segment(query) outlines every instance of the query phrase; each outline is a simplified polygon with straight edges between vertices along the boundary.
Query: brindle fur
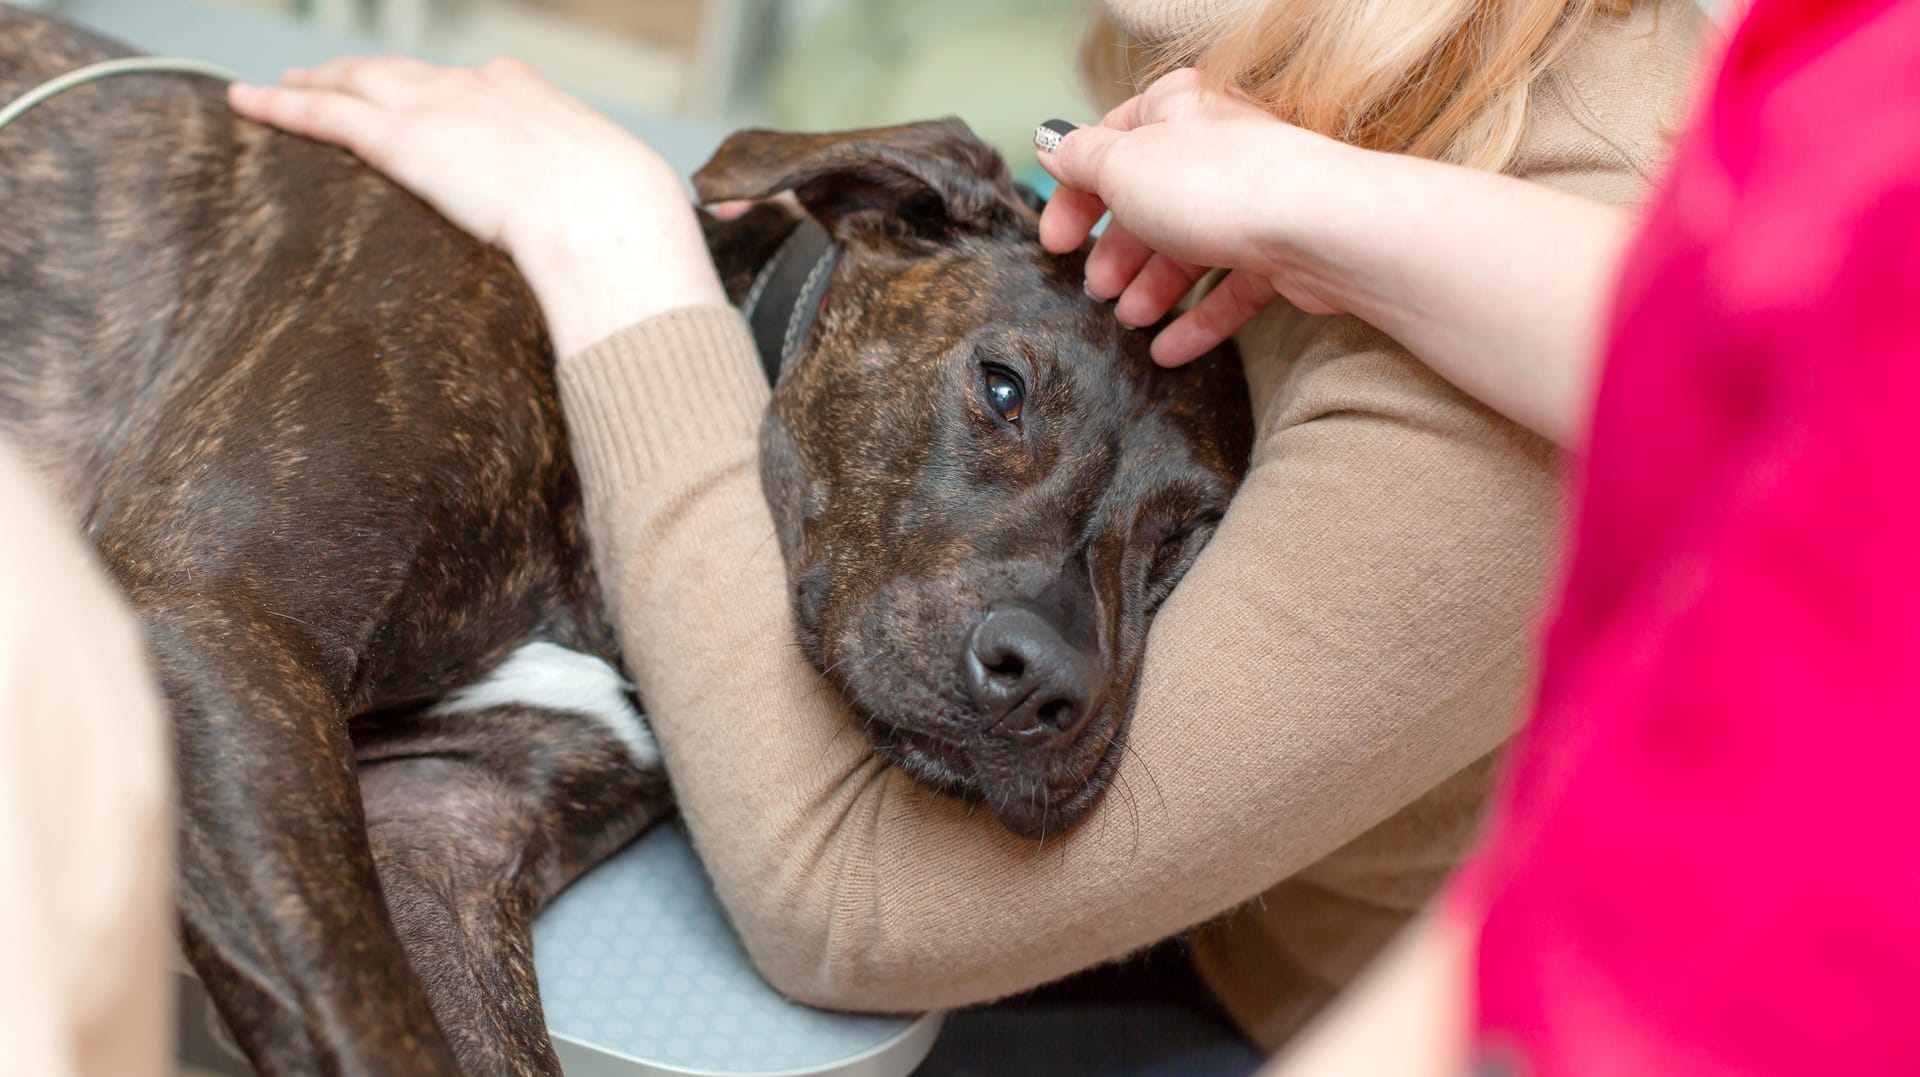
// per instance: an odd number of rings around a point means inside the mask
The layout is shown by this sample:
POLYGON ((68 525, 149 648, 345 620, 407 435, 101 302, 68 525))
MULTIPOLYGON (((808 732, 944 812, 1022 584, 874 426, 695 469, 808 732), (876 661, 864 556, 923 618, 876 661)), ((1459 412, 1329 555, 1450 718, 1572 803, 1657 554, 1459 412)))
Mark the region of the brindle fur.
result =
MULTIPOLYGON (((535 638, 615 658, 581 535, 581 498, 554 395, 551 351, 532 298, 507 261, 341 152, 235 120, 215 83, 176 76, 127 76, 69 91, 0 133, 0 428, 51 482, 142 620, 174 716, 181 800, 179 898, 183 945, 240 1043, 262 1073, 557 1073, 530 964, 530 918, 558 890, 670 809, 666 782, 586 717, 514 705, 448 715, 431 707, 535 638)), ((1077 264, 1042 256, 998 160, 956 125, 922 125, 847 137, 744 135, 723 147, 702 188, 748 194, 791 185, 849 249, 813 339, 777 395, 765 429, 767 490, 793 574, 805 646, 860 710, 877 745, 932 783, 988 799, 1017 830, 1065 825, 1105 787, 1151 609, 1192 557, 1245 459, 1245 390, 1225 360, 1178 378, 1149 371, 1138 334, 1122 334, 1075 287, 1077 264), (1022 756, 948 703, 952 631, 989 602, 1016 592, 1081 623, 1111 670, 1099 724, 1076 743, 1022 756), (1031 365, 1042 409, 1021 441, 985 424, 966 378, 977 346, 1031 365)), ((0 101, 65 70, 127 51, 50 19, 0 7, 0 101)), ((707 221, 717 262, 736 299, 794 222, 765 207, 731 227, 707 221)))

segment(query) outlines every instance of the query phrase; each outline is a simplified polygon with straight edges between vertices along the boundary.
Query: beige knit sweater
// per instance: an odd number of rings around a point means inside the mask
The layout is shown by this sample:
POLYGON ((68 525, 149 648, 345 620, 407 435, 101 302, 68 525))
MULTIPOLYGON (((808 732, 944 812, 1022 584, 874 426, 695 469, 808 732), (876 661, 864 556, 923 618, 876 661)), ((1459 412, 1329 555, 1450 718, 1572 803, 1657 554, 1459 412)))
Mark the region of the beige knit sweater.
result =
MULTIPOLYGON (((874 758, 794 643, 783 568, 756 472, 756 429, 769 395, 742 320, 731 309, 688 308, 656 316, 561 362, 561 386, 588 501, 588 525, 630 670, 645 701, 697 846, 752 957, 771 983, 796 998, 828 1007, 896 1011, 965 1005, 1015 992, 1214 920, 1195 941, 1204 974, 1251 1034, 1275 1047, 1427 900, 1469 843, 1494 752, 1521 711, 1531 677, 1532 641, 1559 513, 1555 459, 1546 445, 1454 391, 1385 337, 1356 321, 1271 312, 1241 338, 1260 427, 1252 469, 1212 543, 1163 609, 1152 632, 1127 759, 1106 799, 1077 831, 1039 846, 1006 833, 988 814, 930 794, 874 758)), ((1701 20, 1689 0, 1664 0, 1596 29, 1541 90, 1519 171, 1543 182, 1618 203, 1643 192, 1687 84, 1701 20)), ((1141 31, 1167 0, 1115 0, 1117 22, 1141 31)))

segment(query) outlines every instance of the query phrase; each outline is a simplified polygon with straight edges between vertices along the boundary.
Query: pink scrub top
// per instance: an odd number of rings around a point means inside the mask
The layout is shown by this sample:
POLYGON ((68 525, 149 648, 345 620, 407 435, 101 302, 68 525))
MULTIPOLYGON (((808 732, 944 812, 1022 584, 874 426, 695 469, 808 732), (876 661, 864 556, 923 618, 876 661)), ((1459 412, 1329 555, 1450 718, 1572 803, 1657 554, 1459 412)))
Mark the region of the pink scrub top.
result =
POLYGON ((1537 711, 1516 743, 1485 849, 1461 881, 1453 907, 1478 918, 1476 1045, 1485 1070, 1537 1076, 1920 1074, 1920 0, 1759 0, 1736 38, 1623 270, 1580 488, 1574 542, 1561 603, 1549 633, 1537 711))

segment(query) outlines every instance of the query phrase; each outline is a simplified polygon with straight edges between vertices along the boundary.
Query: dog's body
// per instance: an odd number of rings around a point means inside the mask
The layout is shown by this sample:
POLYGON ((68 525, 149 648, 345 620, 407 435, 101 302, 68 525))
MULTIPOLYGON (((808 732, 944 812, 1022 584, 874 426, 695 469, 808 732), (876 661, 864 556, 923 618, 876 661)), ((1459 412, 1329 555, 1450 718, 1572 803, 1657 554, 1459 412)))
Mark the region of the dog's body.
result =
MULTIPOLYGON (((531 971, 528 925, 546 899, 669 809, 668 789, 636 709, 624 691, 581 532, 581 499, 554 393, 551 352, 532 298, 506 260, 340 152, 234 120, 211 81, 137 75, 69 92, 0 134, 0 428, 49 479, 139 614, 176 721, 182 813, 180 902, 185 947, 240 1041, 263 1073, 556 1072, 531 971)), ((807 358, 783 386, 767 436, 767 482, 810 651, 822 667, 861 648, 856 630, 835 634, 846 579, 913 579, 949 598, 928 652, 962 650, 984 729, 957 738, 953 706, 882 718, 879 745, 934 785, 983 796, 1032 755, 1044 775, 1033 800, 998 805, 1011 826, 1071 822, 1103 787, 1124 722, 1146 617, 1198 548, 1245 458, 1245 403, 1229 365, 1179 384, 1116 379, 1099 450, 1054 485, 1024 487, 1031 510, 1061 513, 1060 554, 996 557, 993 587, 952 576, 985 539, 916 544, 917 563, 847 565, 875 515, 850 511, 890 447, 809 419, 829 359, 807 358), (1184 449, 1183 465, 1156 443, 1151 482, 1116 432, 1131 422, 1184 449), (1033 669, 1000 674, 990 651, 1033 669)), ((935 339, 901 317, 939 315, 955 343, 992 309, 940 294, 941 280, 1024 250, 1005 288, 1046 294, 1047 316, 1119 359, 1118 336, 1038 248, 1000 173, 980 224, 952 190, 895 190, 791 140, 736 144, 703 178, 719 194, 790 185, 850 250, 812 348, 857 365, 902 333, 935 339), (942 214, 943 241, 872 226, 877 198, 889 220, 942 214), (887 295, 918 287, 920 310, 887 295)), ((63 25, 0 7, 0 100, 119 49, 63 25)), ((734 226, 709 225, 715 258, 738 300, 794 223, 766 207, 734 226)), ((887 627, 896 639, 933 638, 932 618, 902 613, 887 627)), ((871 683, 835 682, 872 718, 871 683)), ((922 135, 889 133, 890 154, 922 135)))
MULTIPOLYGON (((579 495, 551 382, 551 361, 536 307, 504 259, 331 150, 232 120, 217 82, 133 75, 71 92, 0 133, 0 343, 0 427, 54 485, 142 619, 178 728, 184 947, 263 1072, 444 1072, 551 1054, 537 1016, 531 976, 500 982, 495 967, 529 964, 526 924, 541 901, 668 808, 657 760, 638 758, 598 720, 536 706, 433 709, 535 639, 610 661, 615 655, 581 543, 579 495), (482 1005, 433 1007, 468 992, 482 1005)), ((0 11, 0 99, 109 53, 99 42, 48 21, 0 11)))

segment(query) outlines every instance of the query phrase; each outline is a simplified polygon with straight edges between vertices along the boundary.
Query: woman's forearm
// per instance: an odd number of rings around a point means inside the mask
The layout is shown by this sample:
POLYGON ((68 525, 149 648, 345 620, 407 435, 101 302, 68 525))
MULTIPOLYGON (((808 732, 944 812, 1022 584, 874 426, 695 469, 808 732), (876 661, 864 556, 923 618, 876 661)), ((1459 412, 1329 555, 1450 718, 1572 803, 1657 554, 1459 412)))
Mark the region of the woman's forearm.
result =
POLYGON ((1327 198, 1321 212, 1287 211, 1271 232, 1282 262, 1298 268, 1310 290, 1383 330, 1468 394, 1563 446, 1582 436, 1613 279, 1629 235, 1632 216, 1626 211, 1510 177, 1389 154, 1344 149, 1334 170, 1339 196, 1327 198))

